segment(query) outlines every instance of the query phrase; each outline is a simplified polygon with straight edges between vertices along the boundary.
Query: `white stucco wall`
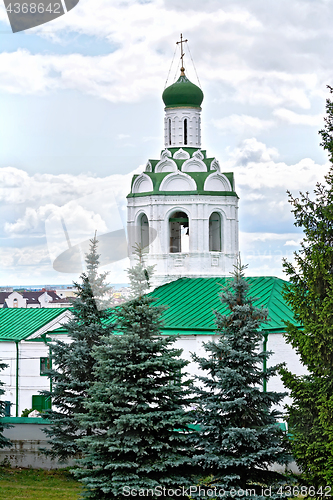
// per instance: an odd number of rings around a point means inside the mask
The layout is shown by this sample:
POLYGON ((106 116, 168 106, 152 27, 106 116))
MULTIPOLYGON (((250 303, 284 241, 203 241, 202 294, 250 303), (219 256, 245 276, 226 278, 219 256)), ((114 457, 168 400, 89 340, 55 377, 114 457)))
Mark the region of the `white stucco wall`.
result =
MULTIPOLYGON (((299 357, 295 351, 285 340, 282 333, 272 333, 268 335, 267 351, 274 351, 268 360, 267 367, 273 366, 282 362, 286 363, 286 368, 296 375, 303 375, 307 373, 306 369, 301 363, 299 357)), ((202 357, 206 357, 206 352, 203 345, 204 343, 212 340, 216 340, 216 336, 210 335, 196 335, 194 336, 182 336, 178 337, 175 343, 175 347, 183 349, 182 357, 191 362, 185 370, 191 376, 199 375, 200 371, 197 364, 192 361, 191 353, 194 353, 202 357)), ((267 391, 288 392, 282 382, 280 376, 274 376, 267 383, 267 391)), ((285 414, 285 405, 291 403, 291 398, 286 395, 278 409, 285 414)))
MULTIPOLYGON (((306 367, 302 364, 298 355, 291 345, 287 343, 284 337, 281 333, 272 333, 268 335, 267 350, 274 352, 268 360, 267 366, 273 366, 282 363, 286 363, 286 367, 288 370, 296 375, 304 375, 308 373, 306 367)), ((280 392, 288 392, 283 385, 281 378, 278 375, 270 379, 267 384, 267 390, 270 390, 280 392)), ((287 396, 284 400, 284 404, 291 404, 291 398, 287 396)))
MULTIPOLYGON (((175 194, 166 196, 156 195, 128 198, 128 229, 129 251, 130 255, 135 242, 140 242, 140 218, 143 213, 147 216, 151 233, 151 241, 149 247, 149 251, 146 256, 148 265, 155 265, 154 287, 183 276, 188 277, 206 277, 227 275, 232 271, 239 252, 238 231, 238 199, 231 196, 179 195, 175 194), (169 253, 170 239, 169 218, 177 211, 185 212, 189 219, 189 250, 179 253, 169 253), (222 243, 222 252, 209 252, 209 218, 213 212, 219 212, 221 219, 222 243)), ((132 266, 134 263, 133 254, 130 258, 132 266)))
MULTIPOLYGON (((38 395, 38 391, 42 390, 46 390, 50 387, 48 378, 45 376, 40 376, 40 358, 49 356, 49 348, 42 342, 27 342, 23 341, 19 343, 19 372, 18 383, 19 387, 18 410, 18 416, 21 416, 22 411, 27 408, 32 408, 32 395, 38 395)), ((0 374, 1 381, 5 384, 4 387, 5 393, 1 399, 12 403, 11 410, 11 416, 16 416, 16 344, 13 342, 0 342, 1 354, 0 359, 10 367, 3 370, 0 374)))
MULTIPOLYGON (((32 408, 32 395, 39 395, 39 391, 45 390, 49 390, 50 386, 49 378, 45 375, 40 375, 40 358, 49 356, 49 347, 42 341, 32 341, 31 337, 39 338, 41 334, 54 330, 62 326, 68 321, 70 314, 67 310, 63 313, 55 318, 31 336, 30 340, 23 340, 18 343, 18 408, 16 408, 16 392, 17 382, 16 378, 17 356, 16 343, 12 341, 0 341, 0 360, 9 366, 0 372, 0 379, 4 384, 5 393, 0 399, 11 402, 11 416, 21 416, 22 410, 32 408)), ((51 340, 55 338, 69 343, 68 335, 50 334, 47 336, 51 340)))
POLYGON ((201 147, 201 108, 195 108, 185 107, 183 108, 170 108, 165 110, 164 127, 164 131, 165 147, 201 147), (187 119, 187 145, 184 141, 184 120, 187 119), (169 120, 171 120, 171 142, 169 135, 169 120))
MULTIPOLYGON (((49 348, 42 342, 21 341, 19 345, 19 384, 18 417, 25 408, 32 408, 32 395, 38 395, 39 391, 49 389, 50 383, 48 377, 40 375, 40 358, 49 356, 49 348)), ((281 333, 270 333, 268 339, 267 350, 273 351, 273 355, 268 359, 267 367, 284 362, 289 370, 297 375, 306 374, 306 369, 300 362, 298 355, 286 341, 281 333)), ((1 379, 4 383, 5 394, 1 399, 12 403, 11 416, 16 416, 16 346, 14 342, 1 342, 1 359, 10 366, 0 373, 1 379)), ((176 338, 174 347, 183 349, 182 357, 191 363, 184 369, 191 377, 200 374, 197 364, 192 361, 191 352, 205 358, 206 354, 203 344, 208 341, 216 339, 214 335, 181 335, 176 338)), ((267 384, 267 391, 286 392, 280 377, 276 376, 270 379, 267 384)), ((57 335, 56 338, 69 342, 67 335, 57 335)), ((290 398, 286 397, 280 407, 282 411, 285 404, 291 402, 290 398)))

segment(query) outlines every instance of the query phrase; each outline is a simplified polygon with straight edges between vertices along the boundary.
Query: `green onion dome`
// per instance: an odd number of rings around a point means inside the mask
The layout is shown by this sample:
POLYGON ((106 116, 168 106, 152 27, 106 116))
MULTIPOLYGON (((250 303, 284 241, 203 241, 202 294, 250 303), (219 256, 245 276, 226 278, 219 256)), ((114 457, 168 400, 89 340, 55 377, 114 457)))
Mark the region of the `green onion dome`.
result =
POLYGON ((166 108, 181 107, 191 107, 200 108, 204 97, 202 90, 200 88, 189 81, 185 74, 181 74, 180 78, 173 84, 165 89, 163 93, 162 98, 164 102, 166 108))

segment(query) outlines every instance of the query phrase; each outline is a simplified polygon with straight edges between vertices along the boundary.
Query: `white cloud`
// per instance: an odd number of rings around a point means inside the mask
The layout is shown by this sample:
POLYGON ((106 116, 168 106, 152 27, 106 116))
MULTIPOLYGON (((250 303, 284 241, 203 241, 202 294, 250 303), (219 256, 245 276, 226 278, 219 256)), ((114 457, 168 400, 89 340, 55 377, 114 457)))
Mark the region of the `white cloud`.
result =
POLYGON ((126 134, 118 134, 117 137, 118 140, 122 140, 130 137, 130 135, 126 134))
MULTIPOLYGON (((5 214, 2 232, 2 240, 5 245, 0 252, 2 282, 12 283, 42 283, 46 281, 54 283, 69 283, 78 276, 74 274, 60 274, 53 270, 52 264, 57 257, 68 248, 68 237, 72 246, 91 238, 97 229, 97 236, 126 227, 126 196, 130 190, 130 185, 133 174, 143 170, 142 166, 130 174, 124 175, 114 175, 102 178, 85 175, 59 175, 41 174, 29 175, 22 170, 11 168, 0 169, 1 192, 0 190, 1 207, 5 214), (17 240, 22 242, 21 247, 17 247, 17 240)), ((130 264, 125 260, 102 268, 111 270, 113 282, 127 282, 126 269, 130 264)))
MULTIPOLYGON (((237 185, 242 189, 248 189, 257 190, 271 188, 282 188, 284 192, 288 189, 297 191, 304 190, 308 190, 309 186, 315 187, 316 182, 323 182, 324 176, 328 172, 329 164, 318 165, 311 158, 305 158, 293 165, 289 165, 284 162, 278 161, 279 154, 276 148, 269 148, 263 143, 254 138, 243 141, 241 146, 230 152, 230 160, 223 164, 223 170, 227 169, 234 170, 237 181, 237 185)), ((272 199, 271 203, 278 204, 280 199, 276 196, 272 199)))
POLYGON ((87 210, 83 207, 76 200, 66 204, 65 206, 59 207, 53 204, 48 204, 37 208, 27 207, 23 216, 13 223, 6 222, 4 228, 6 233, 13 236, 31 234, 35 231, 44 231, 44 224, 47 218, 55 214, 63 218, 68 226, 74 226, 79 234, 91 236, 95 230, 99 233, 105 233, 107 230, 107 226, 100 213, 96 213, 92 210, 87 210))
MULTIPOLYGON (((302 4, 296 4, 288 18, 289 6, 283 24, 280 20, 280 13, 273 9, 276 15, 265 16, 266 12, 255 2, 244 3, 236 2, 230 6, 222 8, 218 2, 211 2, 210 6, 188 3, 181 8, 177 2, 154 0, 148 3, 101 0, 81 0, 78 6, 69 13, 48 24, 28 31, 54 41, 55 54, 32 53, 21 49, 14 52, 0 54, 0 88, 9 93, 38 94, 58 89, 75 89, 82 93, 101 97, 112 102, 132 102, 155 94, 161 88, 180 32, 184 32, 189 39, 201 79, 206 86, 210 83, 219 85, 220 96, 215 96, 217 100, 238 102, 255 106, 311 108, 312 97, 325 95, 325 84, 333 79, 333 70, 327 63, 327 57, 321 49, 322 37, 332 38, 329 19, 323 12, 319 21, 317 12, 310 8, 305 13, 302 4), (62 45, 62 34, 75 36, 84 35, 96 38, 96 42, 110 48, 110 54, 93 56, 78 54, 74 48, 72 54, 57 55, 57 44, 62 45), (314 40, 310 51, 306 44, 308 35, 314 40), (298 22, 298 18, 302 19, 303 25, 298 22)), ((187 52, 186 66, 192 79, 196 80, 187 52)), ((258 122, 251 122, 255 128, 260 126, 258 122)))
MULTIPOLYGON (((235 172, 236 190, 240 197, 241 249, 251 261, 251 273, 276 274, 281 272, 281 257, 297 247, 300 238, 293 231, 293 220, 285 189, 289 189, 296 195, 301 190, 311 192, 317 181, 322 181, 329 167, 310 158, 289 162, 281 145, 282 160, 277 149, 258 141, 254 136, 274 126, 277 132, 269 143, 276 145, 286 123, 305 131, 303 126, 322 126, 317 102, 327 97, 326 84, 333 81, 333 67, 327 63, 331 54, 333 12, 328 2, 318 1, 264 3, 260 0, 236 1, 221 8, 221 0, 153 0, 147 4, 131 0, 80 0, 79 5, 69 13, 51 23, 26 32, 24 40, 33 35, 33 49, 16 48, 0 54, 0 88, 6 93, 38 96, 69 89, 117 103, 152 99, 160 94, 180 32, 188 39, 205 94, 205 101, 213 108, 215 102, 224 106, 216 106, 214 127, 225 133, 253 135, 228 153, 226 161, 220 162, 223 170, 235 172), (86 55, 76 40, 81 34, 95 50, 86 55), (43 43, 35 44, 36 36, 40 36, 43 43), (73 50, 67 44, 72 36, 73 50), (44 50, 44 41, 48 43, 48 51, 44 50)), ((23 170, 8 167, 0 170, 0 202, 5 240, 14 247, 2 251, 3 263, 13 266, 12 284, 16 274, 29 280, 32 271, 39 277, 45 270, 46 247, 38 247, 38 240, 44 233, 44 221, 61 206, 71 231, 76 224, 78 231, 98 226, 105 229, 109 223, 96 201, 90 206, 74 205, 79 198, 88 198, 105 189, 118 194, 122 218, 126 221, 126 199, 132 174, 125 176, 28 174, 23 170), (25 242, 25 248, 15 248, 14 237, 25 242), (34 235, 36 242, 30 246, 30 240, 34 235), (35 267, 29 268, 28 262, 35 262, 35 267)), ((126 127, 113 133, 123 147, 127 147, 126 127)), ((197 80, 186 52, 187 74, 193 81, 197 80)), ((0 3, 0 20, 6 20, 6 12, 0 3)), ((145 131, 144 141, 155 139, 153 130, 151 135, 145 131)), ((176 73, 173 67, 169 84, 176 73)), ((17 48, 23 39, 18 37, 17 48)))
POLYGON ((147 2, 139 2, 135 0, 113 0, 112 4, 109 0, 94 0, 93 4, 90 0, 81 0, 79 5, 67 15, 59 18, 54 23, 34 28, 35 32, 42 33, 46 36, 56 36, 63 30, 69 30, 92 35, 96 35, 127 46, 131 46, 137 43, 143 44, 148 41, 154 41, 156 45, 159 37, 164 36, 170 32, 170 25, 174 25, 178 37, 180 33, 179 29, 182 25, 184 33, 192 26, 210 21, 218 20, 225 25, 232 23, 250 30, 256 30, 262 26, 258 18, 242 6, 234 6, 228 9, 222 9, 220 5, 211 12, 206 10, 202 5, 198 12, 190 5, 183 11, 175 12, 175 8, 169 6, 162 0, 154 0, 147 2), (149 25, 150 30, 146 29, 149 25))
POLYGON ((8 53, 3 51, 0 55, 0 81, 1 79, 0 89, 6 92, 21 94, 39 94, 58 86, 55 80, 49 76, 50 66, 46 62, 46 58, 39 55, 32 55, 26 50, 20 49, 15 52, 8 53))
POLYGON ((147 142, 153 141, 160 140, 160 136, 145 136, 147 137, 143 137, 143 141, 146 142, 147 142))
POLYGON ((31 233, 38 228, 41 222, 45 222, 45 218, 55 207, 56 209, 55 205, 45 205, 47 206, 40 207, 36 209, 31 207, 27 207, 23 216, 19 218, 13 223, 5 222, 4 229, 6 234, 13 235, 23 235, 27 232, 31 233))
POLYGON ((249 139, 245 139, 240 146, 231 151, 229 149, 229 156, 230 158, 229 163, 234 166, 246 166, 246 167, 250 164, 254 164, 274 162, 275 159, 278 158, 279 154, 276 148, 269 148, 263 143, 259 141, 254 137, 249 139))
POLYGON ((240 26, 246 25, 248 30, 258 27, 258 21, 245 8, 234 8, 229 12, 222 9, 209 13, 205 12, 177 13, 176 23, 174 11, 165 9, 162 0, 157 0, 147 3, 129 2, 99 0, 87 1, 81 0, 80 4, 68 14, 59 18, 55 22, 35 28, 33 32, 60 42, 62 31, 70 31, 100 38, 110 43, 110 54, 103 56, 85 56, 75 53, 67 55, 32 54, 24 50, 0 54, 0 88, 10 93, 39 93, 54 89, 75 89, 87 94, 96 95, 114 102, 125 101, 135 101, 154 92, 163 86, 162 81, 169 63, 175 40, 179 37, 180 28, 187 31, 199 30, 201 25, 214 22, 221 26, 231 21, 240 26), (172 25, 174 35, 169 33, 172 25))
POLYGON ((323 126, 323 116, 320 114, 316 115, 312 115, 300 114, 288 109, 282 108, 274 110, 273 114, 277 117, 283 121, 288 123, 292 125, 300 125, 313 126, 318 127, 323 126))
POLYGON ((142 166, 130 173, 125 175, 113 175, 106 177, 96 177, 86 174, 75 175, 69 174, 39 174, 29 175, 23 170, 12 167, 0 168, 0 202, 3 204, 27 204, 39 207, 53 202, 56 206, 61 206, 68 202, 100 191, 109 190, 117 195, 125 204, 126 196, 130 189, 131 177, 138 171, 142 171, 142 166))
POLYGON ((293 253, 289 247, 288 242, 293 239, 295 244, 293 250, 298 250, 301 238, 299 233, 250 232, 240 231, 240 246, 242 261, 244 264, 248 264, 247 275, 252 276, 276 276, 281 278, 287 280, 287 276, 283 272, 283 261, 284 257, 289 262, 294 262, 294 257, 293 253))
MULTIPOLYGON (((36 237, 34 245, 37 250, 31 261, 31 273, 40 264, 36 279, 39 275, 41 268, 45 271, 53 260, 68 247, 64 231, 61 225, 61 218, 65 222, 71 242, 74 245, 92 236, 96 228, 100 234, 117 229, 126 225, 126 196, 129 192, 132 175, 143 171, 143 165, 126 176, 114 175, 102 178, 88 175, 61 175, 41 174, 29 175, 22 170, 11 168, 0 169, 1 192, 2 207, 11 207, 12 219, 6 219, 3 236, 10 244, 11 238, 21 238, 24 243, 21 249, 15 248, 13 239, 13 249, 8 248, 3 250, 2 268, 7 267, 8 273, 15 265, 18 270, 18 277, 22 275, 19 267, 28 268, 33 246, 31 238, 36 237), (47 257, 45 246, 40 246, 38 238, 45 237, 44 221, 51 221, 46 235, 51 259, 47 257), (113 193, 117 200, 117 204, 112 200, 113 193)), ((287 188, 297 194, 300 189, 311 191, 318 180, 322 180, 328 169, 328 165, 319 165, 307 158, 291 166, 279 160, 279 152, 252 138, 246 140, 237 148, 229 152, 229 159, 221 166, 223 171, 234 171, 236 180, 236 190, 240 197, 240 247, 244 262, 251 264, 249 274, 265 274, 282 276, 282 257, 292 258, 291 250, 298 247, 301 232, 293 232, 293 219, 286 193, 287 188)), ((118 262, 117 276, 126 276, 121 274, 118 262)))
MULTIPOLYGON (((158 54, 150 47, 138 43, 129 49, 123 48, 104 56, 85 56, 80 54, 60 55, 51 55, 33 54, 21 48, 14 52, 1 52, 0 57, 0 90, 16 94, 42 94, 54 90, 65 89, 76 90, 82 93, 97 96, 113 102, 132 102, 157 93, 157 89, 163 88, 163 80, 168 62, 165 56, 158 54)), ((231 99, 244 104, 275 106, 296 106, 308 110, 311 106, 309 94, 315 90, 321 82, 309 80, 308 75, 290 75, 286 73, 274 71, 259 71, 249 67, 244 69, 220 68, 218 64, 216 69, 210 72, 203 61, 200 73, 204 74, 206 82, 227 84, 232 90, 232 94, 226 93, 222 100, 231 99)), ((252 117, 243 117, 243 122, 249 122, 252 117)), ((327 75, 322 78, 329 82, 327 75)), ((256 128, 258 122, 252 122, 256 128)), ((192 79, 197 80, 193 74, 192 79)))
MULTIPOLYGON (((0 248, 1 285, 23 285, 70 284, 74 281, 79 281, 79 273, 60 273, 55 271, 52 267, 52 261, 45 245, 31 246, 27 245, 23 248, 16 247, 4 248, 0 248)), ((122 260, 101 268, 103 272, 109 272, 108 278, 110 283, 127 283, 128 279, 126 270, 129 266, 129 259, 122 260)))
POLYGON ((215 127, 223 132, 228 133, 232 132, 236 134, 255 134, 262 131, 271 128, 274 124, 274 122, 270 120, 265 120, 255 117, 247 115, 238 115, 234 114, 220 119, 213 119, 212 123, 215 127))
MULTIPOLYGON (((114 175, 103 178, 92 177, 88 175, 42 175, 38 174, 30 176, 24 171, 12 168, 0 169, 0 178, 2 182, 1 203, 3 226, 0 230, 3 244, 7 246, 1 266, 9 271, 13 266, 26 266, 29 261, 30 251, 25 249, 36 247, 36 253, 31 261, 31 274, 35 273, 34 265, 39 257, 41 266, 46 253, 48 257, 46 268, 53 261, 70 246, 74 246, 90 239, 97 230, 97 236, 126 228, 126 196, 129 192, 132 175, 143 170, 142 166, 128 175, 114 175), (39 250, 41 238, 44 242, 46 237, 47 249, 45 243, 43 251, 39 250), (17 240, 21 241, 21 248, 16 250, 17 240)), ((120 271, 119 264, 117 272, 120 277, 120 271)), ((17 269, 19 277, 21 271, 17 269)), ((34 276, 39 276, 39 271, 34 276)))
POLYGON ((301 242, 303 238, 299 238, 297 239, 287 240, 284 244, 284 246, 292 246, 299 247, 301 242))
POLYGON ((291 233, 285 233, 263 232, 248 232, 240 231, 240 240, 243 246, 248 248, 252 245, 258 242, 265 243, 274 241, 287 246, 292 242, 293 247, 299 244, 302 238, 300 237, 299 232, 291 233), (289 239, 293 237, 293 240, 289 239))
MULTIPOLYGON (((318 82, 312 75, 304 74, 290 74, 284 71, 268 70, 260 70, 250 66, 250 60, 243 63, 239 63, 235 69, 225 67, 223 72, 220 67, 213 72, 209 72, 209 80, 218 81, 227 85, 230 90, 220 97, 220 101, 224 102, 232 100, 243 104, 248 104, 254 106, 266 106, 270 107, 283 106, 295 106, 304 109, 309 109, 311 105, 310 95, 319 87, 322 82, 318 82)), ((326 78, 323 74, 323 80, 326 78)))
MULTIPOLYGON (((30 268, 36 266, 43 266, 50 263, 48 253, 46 247, 41 245, 37 246, 30 246, 28 245, 23 248, 14 247, 6 248, 0 248, 0 255, 1 267, 4 269, 10 269, 14 270, 16 268, 18 272, 22 271, 22 267, 26 268, 30 268)), ((23 272, 25 273, 28 271, 24 270, 23 272)), ((15 280, 16 284, 18 282, 15 280)))

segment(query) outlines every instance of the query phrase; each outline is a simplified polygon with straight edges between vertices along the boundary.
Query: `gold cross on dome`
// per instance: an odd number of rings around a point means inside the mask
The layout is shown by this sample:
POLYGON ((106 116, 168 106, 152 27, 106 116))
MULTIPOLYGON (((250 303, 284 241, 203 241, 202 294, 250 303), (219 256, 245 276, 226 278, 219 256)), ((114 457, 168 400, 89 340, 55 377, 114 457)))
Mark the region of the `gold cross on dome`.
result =
POLYGON ((185 54, 183 51, 183 43, 187 42, 189 40, 183 40, 183 35, 181 34, 180 36, 181 40, 175 43, 182 45, 181 46, 181 62, 182 60, 181 75, 183 76, 185 75, 185 71, 183 59, 185 54))

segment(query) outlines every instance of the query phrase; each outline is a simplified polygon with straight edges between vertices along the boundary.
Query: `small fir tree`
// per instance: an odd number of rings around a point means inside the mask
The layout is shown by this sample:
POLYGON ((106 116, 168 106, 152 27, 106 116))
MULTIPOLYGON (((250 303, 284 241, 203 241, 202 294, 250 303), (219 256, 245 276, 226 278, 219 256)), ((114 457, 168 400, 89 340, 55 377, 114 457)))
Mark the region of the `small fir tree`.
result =
POLYGON ((267 310, 253 306, 254 299, 248 295, 249 286, 244 277, 245 266, 237 265, 229 288, 225 287, 220 296, 222 304, 226 304, 230 312, 227 316, 215 311, 218 340, 208 342, 203 345, 209 357, 192 356, 206 375, 196 377, 199 383, 198 396, 197 420, 201 427, 200 433, 195 437, 196 449, 195 461, 202 467, 204 476, 208 478, 209 487, 226 492, 224 497, 243 498, 247 489, 246 498, 260 498, 264 496, 262 489, 272 488, 269 496, 280 498, 284 496, 283 489, 280 489, 281 496, 275 493, 283 483, 281 475, 268 469, 274 463, 285 464, 288 459, 285 447, 283 434, 277 423, 279 412, 271 407, 280 402, 285 394, 262 391, 264 380, 269 378, 277 372, 277 366, 263 370, 263 361, 272 353, 259 351, 262 340, 261 325, 267 322, 267 310))
MULTIPOLYGON (((10 425, 6 424, 1 421, 1 418, 5 416, 5 403, 0 398, 0 449, 6 447, 10 447, 11 443, 9 439, 8 439, 3 435, 3 431, 7 428, 11 427, 10 425)), ((0 383, 0 397, 4 395, 5 394, 5 390, 3 388, 4 384, 1 380, 0 383)), ((0 363, 0 372, 9 366, 3 363, 0 363)))
POLYGON ((98 363, 95 369, 96 382, 90 391, 86 406, 89 413, 83 416, 81 424, 93 429, 94 435, 79 440, 85 456, 82 462, 83 469, 75 472, 87 489, 85 496, 90 499, 106 500, 123 498, 135 490, 140 495, 139 490, 150 490, 149 497, 154 499, 168 494, 163 489, 189 485, 192 467, 188 449, 188 435, 191 418, 186 409, 190 403, 190 380, 183 382, 180 371, 189 363, 180 358, 182 350, 171 347, 175 338, 161 336, 161 314, 164 308, 155 306, 153 298, 146 294, 153 268, 144 266, 142 251, 138 246, 135 251, 139 263, 128 271, 133 295, 131 300, 117 310, 117 334, 106 339, 104 345, 96 348, 94 354, 98 363))
POLYGON ((51 421, 53 425, 44 430, 50 439, 51 449, 44 452, 63 461, 75 456, 81 451, 78 441, 82 436, 91 433, 91 428, 81 428, 78 415, 86 412, 84 404, 87 397, 88 391, 94 381, 94 371, 95 360, 92 354, 93 348, 101 344, 102 337, 106 336, 115 328, 106 323, 110 313, 106 296, 111 292, 106 280, 107 273, 98 274, 99 256, 97 252, 98 242, 96 236, 91 240, 90 251, 86 256, 87 272, 81 275, 81 283, 74 283, 76 290, 76 297, 71 308, 72 318, 66 325, 70 343, 58 340, 52 343, 52 360, 54 368, 49 372, 52 382, 52 391, 43 391, 44 395, 52 399, 53 409, 46 412, 43 416, 51 421))
MULTIPOLYGON (((308 371, 307 376, 297 376, 286 370, 281 371, 286 388, 290 389, 293 402, 288 408, 289 424, 293 437, 291 442, 293 455, 302 472, 303 481, 316 492, 328 492, 324 487, 333 488, 333 419, 332 415, 333 403, 333 272, 333 102, 327 98, 325 125, 324 129, 319 131, 322 138, 321 146, 328 151, 331 166, 324 185, 317 183, 312 200, 308 192, 295 198, 289 193, 289 201, 293 207, 292 211, 295 217, 295 226, 302 227, 305 235, 299 251, 294 253, 295 265, 284 260, 284 269, 290 281, 285 290, 285 300, 291 307, 298 322, 304 326, 300 330, 290 323, 287 327, 286 339, 294 347, 308 371)), ((332 94, 333 89, 328 87, 332 94)))

